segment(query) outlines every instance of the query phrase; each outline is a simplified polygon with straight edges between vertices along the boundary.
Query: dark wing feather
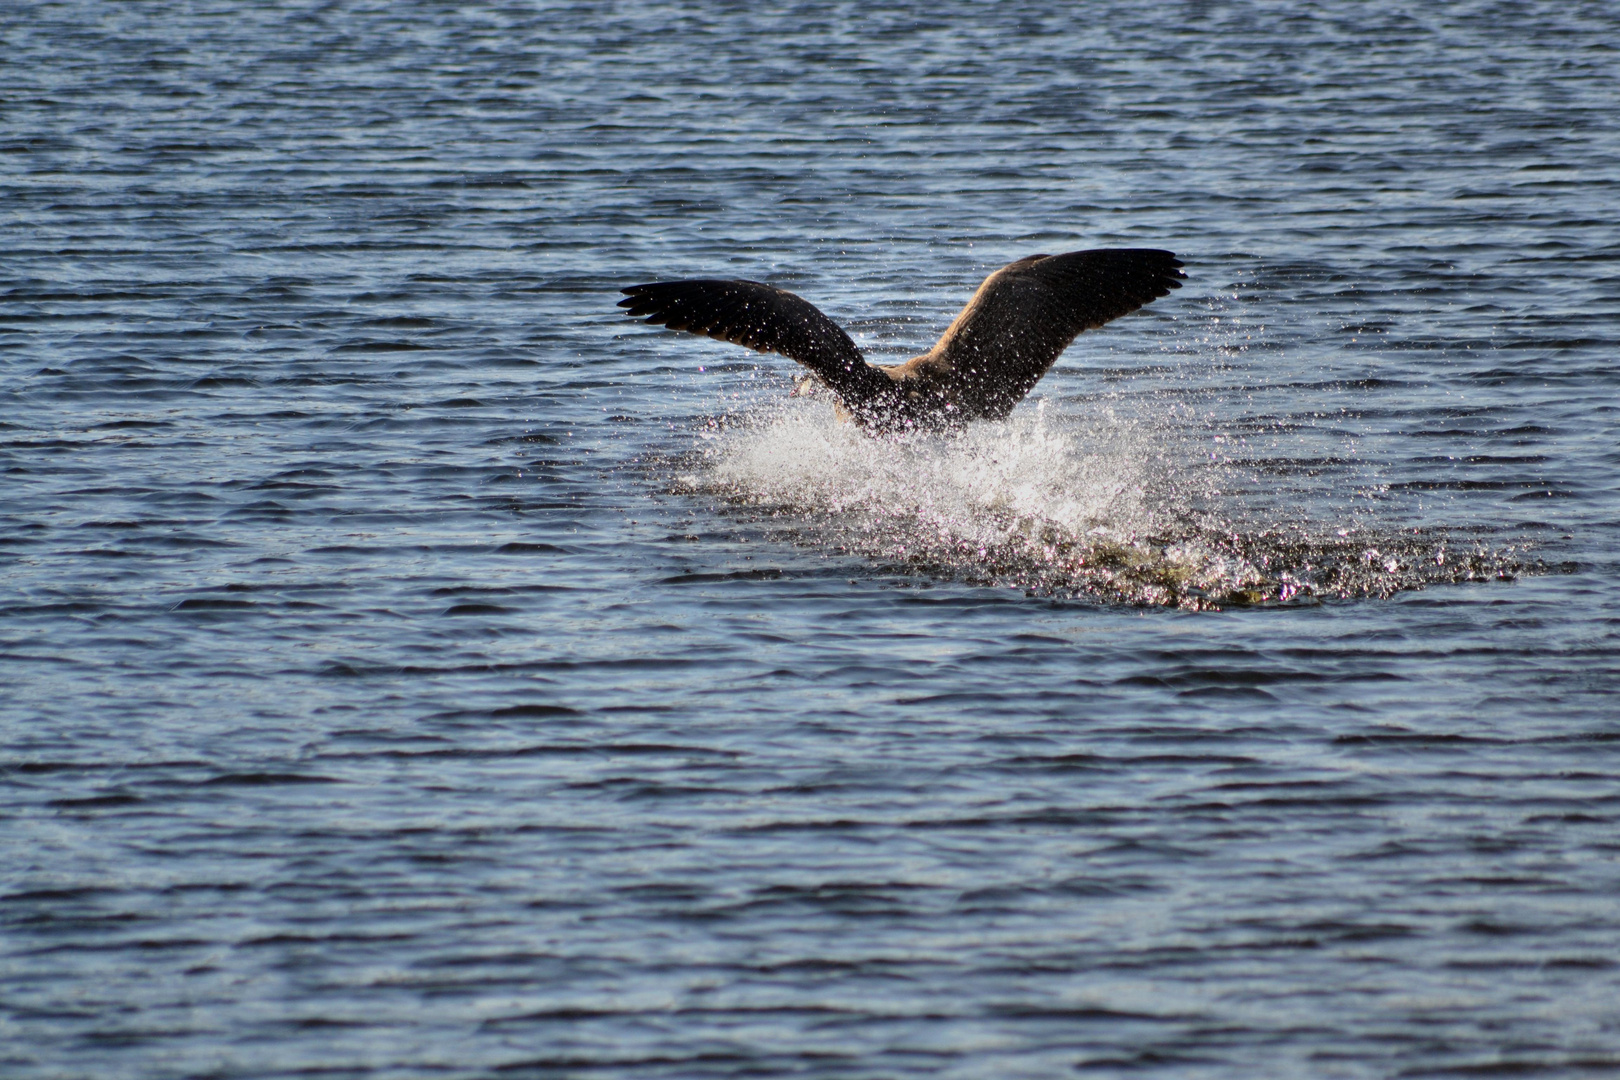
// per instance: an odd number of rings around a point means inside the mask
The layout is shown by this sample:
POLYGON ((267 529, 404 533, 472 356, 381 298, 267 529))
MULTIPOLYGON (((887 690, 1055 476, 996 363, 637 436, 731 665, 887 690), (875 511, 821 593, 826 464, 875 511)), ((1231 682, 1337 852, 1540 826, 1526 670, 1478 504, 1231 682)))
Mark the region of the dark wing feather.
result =
POLYGON ((645 317, 645 321, 789 357, 813 371, 853 408, 887 385, 887 376, 868 364, 852 340, 835 322, 806 300, 787 291, 754 281, 695 279, 637 285, 622 290, 628 297, 618 303, 633 317, 645 317))
POLYGON ((989 277, 930 353, 948 365, 956 397, 982 403, 982 416, 1003 417, 1022 399, 1081 331, 1096 328, 1180 287, 1182 263, 1169 251, 1149 249, 1100 249, 1018 260, 989 277))

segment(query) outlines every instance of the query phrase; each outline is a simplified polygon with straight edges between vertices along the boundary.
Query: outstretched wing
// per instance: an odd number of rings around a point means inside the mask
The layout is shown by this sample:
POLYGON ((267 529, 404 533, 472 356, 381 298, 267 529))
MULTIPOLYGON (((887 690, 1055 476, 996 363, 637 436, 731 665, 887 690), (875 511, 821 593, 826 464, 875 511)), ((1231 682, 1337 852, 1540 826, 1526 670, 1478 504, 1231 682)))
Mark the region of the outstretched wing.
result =
POLYGON ((645 317, 645 321, 749 347, 761 352, 776 352, 805 365, 853 408, 890 383, 886 375, 868 364, 850 337, 832 320, 806 300, 787 291, 754 281, 697 279, 635 285, 622 290, 628 297, 618 303, 633 317, 645 317))
POLYGON ((1102 249, 1020 259, 991 275, 929 353, 931 362, 947 372, 957 397, 980 403, 985 417, 1002 417, 1023 398, 1080 332, 1099 327, 1181 287, 1181 262, 1169 251, 1150 249, 1102 249))

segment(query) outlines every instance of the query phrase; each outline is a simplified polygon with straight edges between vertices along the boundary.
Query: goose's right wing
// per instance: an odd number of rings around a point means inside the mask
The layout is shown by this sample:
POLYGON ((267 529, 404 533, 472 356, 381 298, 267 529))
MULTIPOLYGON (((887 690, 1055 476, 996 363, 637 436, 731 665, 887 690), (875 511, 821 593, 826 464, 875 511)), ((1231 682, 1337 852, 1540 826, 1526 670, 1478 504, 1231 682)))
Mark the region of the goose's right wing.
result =
POLYGON ((1081 331, 1097 328, 1181 287, 1181 262, 1169 251, 1150 249, 1097 249, 1021 259, 990 275, 934 348, 933 355, 944 361, 960 385, 956 392, 966 400, 983 402, 983 416, 1003 416, 1022 399, 1081 331))

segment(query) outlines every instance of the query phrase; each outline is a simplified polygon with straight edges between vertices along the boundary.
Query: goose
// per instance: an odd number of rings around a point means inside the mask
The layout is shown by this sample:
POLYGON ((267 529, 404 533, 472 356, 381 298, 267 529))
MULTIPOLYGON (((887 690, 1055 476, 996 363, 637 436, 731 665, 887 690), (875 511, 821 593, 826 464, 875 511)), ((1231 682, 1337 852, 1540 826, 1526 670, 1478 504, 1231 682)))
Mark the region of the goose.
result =
POLYGON ((786 290, 751 280, 694 279, 654 282, 627 287, 619 304, 632 318, 784 356, 800 363, 839 400, 840 416, 873 433, 958 427, 974 420, 1002 420, 1027 395, 1078 334, 1128 314, 1181 286, 1183 265, 1170 250, 1114 248, 1025 256, 990 274, 932 348, 898 365, 870 365, 847 333, 810 302, 786 290))

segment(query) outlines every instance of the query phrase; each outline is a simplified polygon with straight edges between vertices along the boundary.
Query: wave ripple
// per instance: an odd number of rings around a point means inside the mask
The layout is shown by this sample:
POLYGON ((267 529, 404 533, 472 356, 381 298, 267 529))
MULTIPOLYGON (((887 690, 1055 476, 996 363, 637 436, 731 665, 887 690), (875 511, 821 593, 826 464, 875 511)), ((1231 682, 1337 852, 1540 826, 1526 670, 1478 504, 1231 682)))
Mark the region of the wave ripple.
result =
POLYGON ((1214 484, 1216 477, 1177 459, 1173 434, 1111 416, 1101 428, 1051 416, 1044 402, 1003 422, 975 424, 960 432, 872 438, 812 404, 749 415, 736 425, 709 431, 679 485, 716 496, 734 508, 765 515, 788 540, 831 552, 859 555, 927 574, 1051 595, 1195 610, 1390 595, 1432 584, 1510 578, 1545 568, 1511 546, 1494 550, 1478 537, 1439 529, 1383 530, 1355 523, 1269 520, 1237 509, 1214 484))

